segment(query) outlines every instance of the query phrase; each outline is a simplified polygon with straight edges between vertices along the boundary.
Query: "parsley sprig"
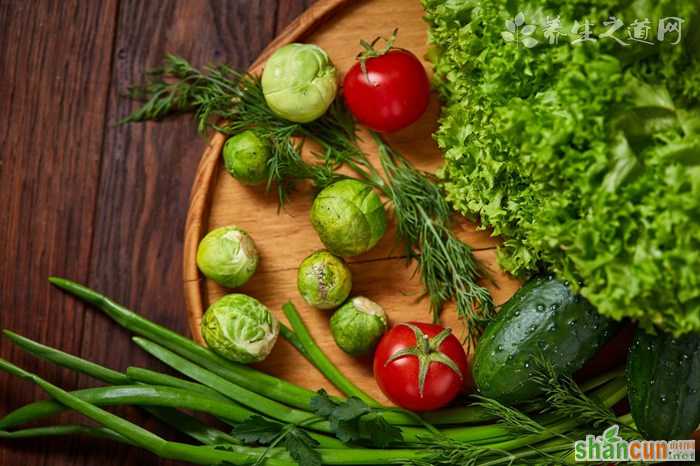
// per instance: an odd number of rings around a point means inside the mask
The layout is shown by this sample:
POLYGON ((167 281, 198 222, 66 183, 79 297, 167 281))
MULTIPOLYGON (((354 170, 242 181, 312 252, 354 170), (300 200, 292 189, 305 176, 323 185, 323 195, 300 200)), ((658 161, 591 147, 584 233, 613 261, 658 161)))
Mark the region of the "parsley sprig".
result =
POLYGON ((356 442, 364 442, 380 448, 387 447, 402 440, 401 430, 397 427, 389 424, 378 411, 370 407, 357 397, 351 397, 344 401, 334 401, 325 390, 321 389, 311 402, 311 408, 315 414, 328 420, 335 435, 342 441, 347 443, 356 442))
POLYGON ((283 446, 294 460, 301 466, 321 466, 321 456, 317 449, 319 445, 300 425, 279 423, 255 414, 236 426, 231 433, 234 437, 247 444, 257 444, 267 446, 256 462, 255 466, 264 464, 265 460, 273 449, 278 446, 283 446))

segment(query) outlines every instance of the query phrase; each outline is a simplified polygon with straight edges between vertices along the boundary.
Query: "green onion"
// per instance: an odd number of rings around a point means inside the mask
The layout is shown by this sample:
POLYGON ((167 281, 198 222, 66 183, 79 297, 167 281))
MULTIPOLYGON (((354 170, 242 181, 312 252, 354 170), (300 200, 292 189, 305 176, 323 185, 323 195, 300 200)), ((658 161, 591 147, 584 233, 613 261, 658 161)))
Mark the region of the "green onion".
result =
MULTIPOLYGON (((242 422, 250 416, 250 411, 242 408, 235 404, 218 398, 212 398, 200 393, 170 387, 139 385, 126 385, 122 386, 99 387, 80 390, 70 393, 76 398, 97 406, 113 406, 124 405, 169 407, 187 409, 212 414, 236 422, 242 422)), ((66 409, 62 403, 51 400, 33 402, 10 413, 0 420, 0 429, 5 429, 56 414, 66 409)))
POLYGON ((225 396, 251 409, 255 410, 281 422, 296 424, 305 423, 310 427, 323 432, 332 432, 330 426, 320 418, 310 413, 292 408, 270 399, 235 384, 204 368, 200 367, 158 344, 139 337, 133 337, 133 341, 144 350, 167 365, 189 377, 211 388, 225 396))
MULTIPOLYGON (((126 373, 130 380, 148 385, 156 385, 179 388, 206 395, 212 398, 224 400, 239 407, 237 403, 204 385, 147 369, 136 367, 128 367, 126 373)), ((247 409, 242 407, 240 409, 247 409)))
POLYGON ((310 362, 314 364, 310 358, 304 347, 296 334, 292 330, 282 323, 279 323, 280 335, 289 343, 303 356, 310 362))
MULTIPOLYGON (((290 301, 283 305, 283 310, 301 345, 311 361, 328 380, 342 392, 348 396, 355 396, 371 407, 382 407, 380 403, 349 380, 321 350, 317 345, 302 320, 296 308, 290 301)), ((409 423, 415 422, 412 418, 409 423)))
POLYGON ((303 409, 310 409, 310 401, 316 394, 312 391, 295 385, 282 379, 260 372, 250 367, 227 360, 189 339, 150 321, 119 305, 102 295, 73 281, 57 277, 50 277, 49 281, 56 286, 96 306, 123 327, 136 334, 152 340, 185 358, 215 372, 221 377, 249 390, 287 405, 303 409))
POLYGON ((8 431, 0 430, 0 439, 22 439, 38 437, 66 436, 69 435, 83 435, 104 438, 127 444, 134 445, 122 436, 108 429, 100 427, 91 427, 79 425, 62 425, 58 426, 50 426, 24 429, 10 432, 8 431))
POLYGON ((3 334, 15 344, 26 351, 40 358, 68 368, 105 382, 115 385, 131 384, 131 380, 125 375, 121 373, 75 356, 44 345, 22 336, 8 330, 3 330, 3 334))
MULTIPOLYGON (((0 358, 0 369, 18 377, 29 380, 38 385, 53 398, 67 407, 81 413, 121 436, 131 443, 164 458, 183 460, 198 464, 217 464, 223 462, 229 462, 233 464, 248 464, 254 459, 247 455, 219 450, 210 447, 194 446, 167 441, 145 429, 78 398, 39 377, 12 364, 0 358)), ((269 459, 266 464, 270 466, 294 466, 293 462, 269 459)))
POLYGON ((157 419, 165 424, 174 428, 182 433, 191 437, 203 444, 209 445, 236 444, 240 443, 238 439, 218 429, 206 425, 194 417, 174 409, 157 407, 149 407, 144 409, 157 419))

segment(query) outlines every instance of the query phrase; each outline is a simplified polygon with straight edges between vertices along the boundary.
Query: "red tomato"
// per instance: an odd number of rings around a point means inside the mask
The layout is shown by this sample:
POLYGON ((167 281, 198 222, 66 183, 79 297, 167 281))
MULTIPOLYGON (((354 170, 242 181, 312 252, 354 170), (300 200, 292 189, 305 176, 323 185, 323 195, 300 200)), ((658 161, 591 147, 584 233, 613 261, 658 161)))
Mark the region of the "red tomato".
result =
POLYGON ((391 132, 405 127, 419 119, 428 106, 430 94, 430 84, 426 73, 420 61, 410 52, 400 49, 391 49, 383 55, 366 59, 365 63, 367 74, 363 72, 360 62, 356 63, 344 77, 343 90, 346 104, 359 122, 370 128, 380 132, 391 132))
POLYGON ((376 349, 374 359, 374 376, 382 392, 397 405, 415 411, 426 411, 438 409, 450 403, 462 390, 465 382, 472 381, 465 352, 458 339, 450 333, 451 331, 439 325, 412 322, 396 325, 383 336, 376 349), (420 380, 421 367, 425 373, 422 388, 420 380))

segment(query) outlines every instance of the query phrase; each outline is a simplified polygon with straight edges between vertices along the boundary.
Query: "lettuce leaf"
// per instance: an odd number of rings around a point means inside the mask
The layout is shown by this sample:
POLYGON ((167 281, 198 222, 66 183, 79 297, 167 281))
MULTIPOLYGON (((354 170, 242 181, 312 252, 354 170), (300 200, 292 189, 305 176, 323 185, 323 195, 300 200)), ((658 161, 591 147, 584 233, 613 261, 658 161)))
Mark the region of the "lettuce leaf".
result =
MULTIPOLYGON (((437 88, 445 101, 436 139, 447 160, 440 174, 449 200, 456 210, 479 221, 505 240, 499 252, 501 266, 514 274, 525 277, 547 269, 573 284, 601 313, 616 319, 631 317, 650 329, 654 325, 677 335, 700 331, 700 26, 698 0, 555 0, 545 1, 481 0, 423 0, 429 25, 437 88), (635 18, 652 20, 651 36, 656 39, 656 20, 665 17, 683 17, 681 44, 673 45, 676 35, 654 45, 621 46, 611 38, 571 45, 573 22, 587 18, 596 25, 595 34, 606 30, 602 23, 613 15, 629 26, 635 18), (503 33, 522 11, 523 26, 537 23, 534 48, 505 41, 503 33), (558 44, 550 44, 539 26, 546 18, 561 17, 562 33, 558 44)), ((616 36, 626 39, 623 27, 616 36)))

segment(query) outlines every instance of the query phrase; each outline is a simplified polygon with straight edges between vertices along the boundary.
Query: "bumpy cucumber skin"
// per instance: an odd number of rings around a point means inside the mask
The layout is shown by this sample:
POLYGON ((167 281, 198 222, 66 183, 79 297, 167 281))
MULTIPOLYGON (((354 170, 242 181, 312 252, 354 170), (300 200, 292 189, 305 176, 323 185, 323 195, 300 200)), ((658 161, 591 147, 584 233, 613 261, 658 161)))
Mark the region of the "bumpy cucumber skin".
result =
POLYGON ((677 338, 665 333, 649 334, 644 329, 638 329, 630 350, 626 372, 631 412, 638 430, 648 439, 660 440, 689 439, 700 423, 700 334, 690 334, 677 338))
POLYGON ((537 359, 540 355, 550 362, 560 375, 569 375, 581 367, 613 334, 616 325, 613 321, 598 314, 591 304, 581 296, 574 295, 569 287, 560 281, 550 278, 535 278, 526 283, 503 307, 493 321, 488 325, 477 346, 473 364, 473 375, 480 394, 507 403, 524 402, 540 394, 541 388, 531 379, 537 368, 537 359))

